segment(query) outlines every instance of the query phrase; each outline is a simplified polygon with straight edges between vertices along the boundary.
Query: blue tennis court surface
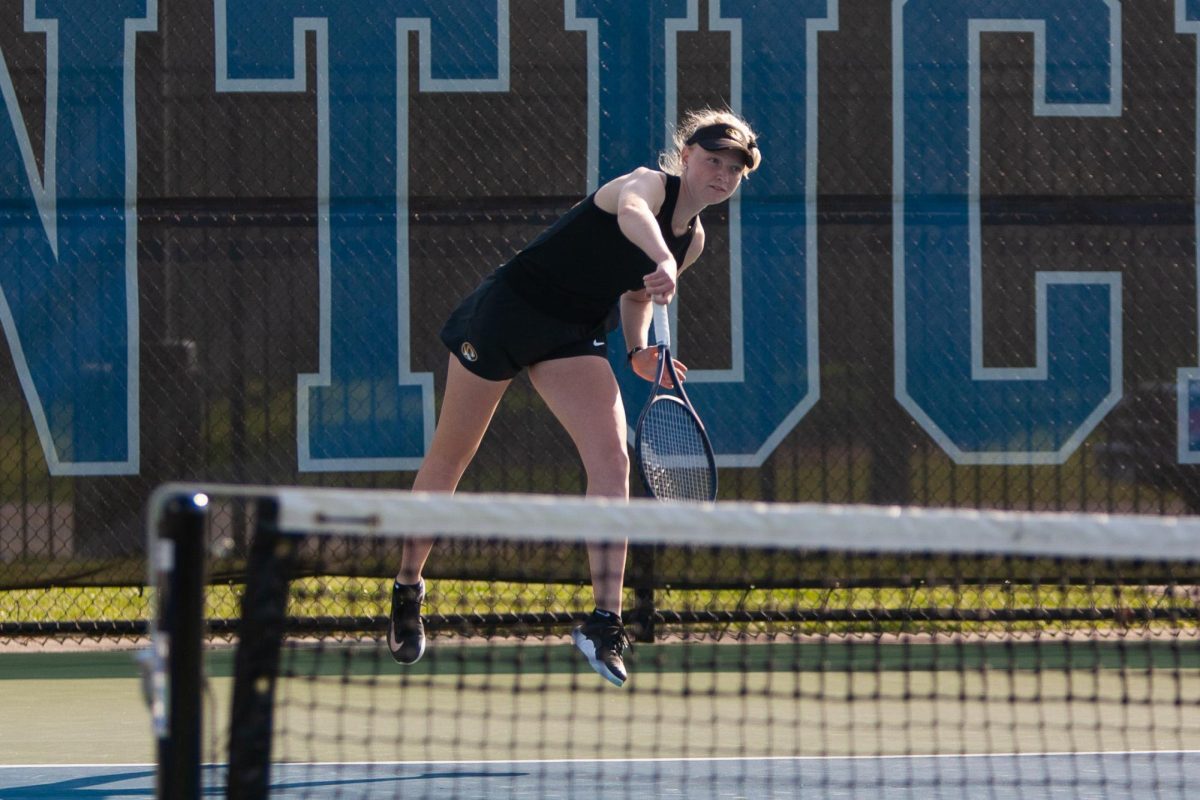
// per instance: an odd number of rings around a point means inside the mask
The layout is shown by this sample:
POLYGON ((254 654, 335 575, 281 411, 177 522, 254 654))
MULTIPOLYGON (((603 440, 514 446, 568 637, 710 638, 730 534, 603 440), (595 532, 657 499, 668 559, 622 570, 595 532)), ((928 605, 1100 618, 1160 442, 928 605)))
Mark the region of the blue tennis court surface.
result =
MULTIPOLYGON (((272 775, 272 797, 281 800, 333 797, 361 800, 404 798, 491 800, 497 798, 567 800, 584 796, 604 800, 623 798, 834 798, 942 800, 983 797, 995 800, 1182 800, 1195 797, 1200 783, 1200 751, 1124 753, 858 758, 740 759, 387 763, 276 765, 272 775)), ((79 766, 0 767, 0 799, 17 800, 63 798, 143 799, 153 797, 154 771, 151 765, 79 766)), ((224 796, 220 767, 207 770, 205 796, 224 796)))

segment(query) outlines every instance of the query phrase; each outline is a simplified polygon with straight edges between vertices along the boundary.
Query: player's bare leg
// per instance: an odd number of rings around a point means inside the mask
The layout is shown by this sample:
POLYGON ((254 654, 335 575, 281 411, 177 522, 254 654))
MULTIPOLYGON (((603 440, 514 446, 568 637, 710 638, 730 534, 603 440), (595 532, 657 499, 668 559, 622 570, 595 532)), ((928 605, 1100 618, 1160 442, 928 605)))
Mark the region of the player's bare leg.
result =
MULTIPOLYGON (((597 356, 581 356, 537 363, 530 370, 533 385, 571 437, 587 472, 587 496, 627 499, 629 492, 629 458, 626 443, 626 420, 616 379, 607 361, 597 356)), ((576 644, 597 671, 615 685, 621 686, 627 678, 622 653, 627 644, 621 619, 623 580, 627 546, 623 542, 589 543, 588 550, 596 612, 573 634, 576 644)))
MULTIPOLYGON (((446 388, 439 418, 430 449, 414 481, 413 491, 453 492, 478 448, 497 407, 510 381, 488 381, 470 372, 452 355, 449 359, 446 388)), ((404 542, 400 569, 393 585, 391 614, 388 633, 388 644, 394 660, 407 664, 415 663, 424 654, 425 640, 420 611, 424 598, 424 585, 421 574, 433 545, 431 538, 412 538, 404 542)))
MULTIPOLYGON (((455 357, 450 356, 445 391, 436 428, 430 448, 414 480, 413 491, 440 492, 453 492, 478 449, 499 403, 511 381, 490 381, 470 373, 455 357)), ((402 561, 397 580, 403 583, 415 583, 419 580, 434 540, 426 538, 414 538, 405 541, 402 561)))

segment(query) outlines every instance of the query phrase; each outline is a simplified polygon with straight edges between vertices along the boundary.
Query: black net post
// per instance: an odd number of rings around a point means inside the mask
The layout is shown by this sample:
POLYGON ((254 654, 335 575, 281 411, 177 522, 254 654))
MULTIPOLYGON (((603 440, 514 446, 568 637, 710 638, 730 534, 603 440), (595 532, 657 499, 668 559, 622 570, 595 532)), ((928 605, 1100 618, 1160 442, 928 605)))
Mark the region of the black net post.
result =
POLYGON ((655 639, 655 627, 657 611, 655 601, 655 593, 657 574, 656 564, 658 556, 658 545, 635 545, 630 548, 630 565, 627 582, 634 590, 634 607, 628 615, 631 633, 635 641, 642 643, 653 643, 655 639))
POLYGON ((257 519, 247 566, 235 665, 233 699, 230 721, 229 763, 227 793, 228 800, 263 800, 269 793, 274 697, 280 662, 280 655, 286 620, 287 590, 294 553, 295 540, 277 530, 278 506, 274 501, 262 500, 257 507, 257 519))
POLYGON ((158 617, 154 648, 165 679, 161 694, 165 707, 156 709, 157 761, 156 796, 161 800, 197 800, 201 794, 203 596, 205 552, 205 525, 207 498, 197 494, 178 496, 167 501, 160 522, 156 551, 150 556, 155 559, 158 617))

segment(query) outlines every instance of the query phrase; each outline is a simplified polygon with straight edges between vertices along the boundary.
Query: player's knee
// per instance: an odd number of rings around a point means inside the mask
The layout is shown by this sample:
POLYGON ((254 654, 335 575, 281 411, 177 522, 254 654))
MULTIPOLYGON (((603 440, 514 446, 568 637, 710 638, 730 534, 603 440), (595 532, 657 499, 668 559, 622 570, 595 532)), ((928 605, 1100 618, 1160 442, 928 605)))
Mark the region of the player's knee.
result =
POLYGON ((474 449, 466 453, 457 453, 451 456, 444 455, 427 457, 419 470, 414 488, 430 491, 446 491, 453 490, 469 465, 474 454, 474 449))
POLYGON ((594 486, 603 486, 618 489, 623 486, 627 487, 630 463, 627 450, 623 447, 614 446, 592 454, 585 462, 585 466, 590 484, 594 486))

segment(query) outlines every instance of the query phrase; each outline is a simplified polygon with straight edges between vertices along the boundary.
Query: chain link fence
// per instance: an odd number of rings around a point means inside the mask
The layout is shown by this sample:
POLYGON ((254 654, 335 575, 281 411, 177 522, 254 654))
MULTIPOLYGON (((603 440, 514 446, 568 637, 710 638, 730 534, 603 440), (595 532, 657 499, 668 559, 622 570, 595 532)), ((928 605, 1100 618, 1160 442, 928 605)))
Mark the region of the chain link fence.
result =
MULTIPOLYGON (((706 212, 707 252, 680 285, 678 353, 695 370, 734 374, 745 350, 766 350, 764 383, 732 406, 694 396, 700 411, 734 430, 813 364, 819 380, 748 457, 727 457, 721 473, 721 499, 1177 514, 1200 510, 1195 437, 1198 398, 1180 400, 1179 370, 1197 367, 1196 165, 1196 40, 1168 0, 1125 2, 1097 48, 1095 4, 1061 3, 1038 22, 1009 20, 1009 30, 970 32, 970 4, 910 4, 901 17, 883 0, 812 3, 655 2, 624 11, 610 3, 550 0, 432 3, 426 24, 395 25, 399 4, 361 3, 362 32, 340 11, 307 30, 277 4, 160 2, 141 32, 101 8, 55 32, 25 16, 28 3, 0 3, 0 48, 6 68, 2 272, 8 345, 0 354, 0 636, 137 635, 144 629, 144 505, 150 489, 167 480, 408 488, 419 452, 365 470, 322 467, 317 431, 397 414, 395 378, 428 375, 439 398, 447 355, 435 334, 456 302, 600 180, 626 150, 647 143, 623 169, 653 161, 669 111, 735 104, 763 134, 764 168, 743 187, 740 202, 706 212), (897 359, 965 347, 955 333, 909 324, 918 287, 896 276, 928 256, 932 282, 959 241, 967 173, 977 182, 981 360, 987 369, 1025 371, 1059 351, 1039 340, 1039 272, 1116 275, 1120 338, 1106 340, 1119 367, 1109 399, 1054 457, 973 458, 917 397, 918 376, 897 359), (84 290, 86 271, 49 292, 49 320, 21 311, 36 300, 24 247, 44 234, 44 196, 57 191, 58 235, 92 251, 71 252, 76 267, 113 258, 93 221, 123 204, 90 185, 65 185, 114 129, 127 130, 128 179, 136 213, 132 380, 137 459, 123 470, 65 469, 46 454, 65 414, 76 445, 122 414, 85 401, 40 411, 30 389, 70 383, 75 372, 38 382, 33 349, 88 349, 92 306, 121 306, 121 297, 84 290), (1093 90, 1092 105, 1117 104, 1108 114, 1039 111, 1038 96, 1086 89, 1055 84, 1058 51, 1089 81, 1115 59, 1119 84, 1093 90), (979 79, 921 47, 924 25, 957 33, 979 79), (780 309, 817 314, 805 351, 803 327, 765 342, 747 331, 780 309), (339 388, 338 366, 391 364, 367 379, 392 385, 358 407, 353 375, 339 388), (920 168, 974 153, 978 163, 922 190, 920 168), (306 418, 305 378, 330 371, 344 406, 321 394, 306 418), (131 44, 90 75, 84 57, 116 42, 131 44), (957 149, 971 128, 958 114, 978 113, 976 150, 957 149), (129 89, 114 106, 95 100, 114 82, 129 89), (811 267, 813 298, 791 293, 811 267), (652 73, 622 59, 642 53, 644 40, 652 73), (935 212, 920 204, 942 191, 947 199, 935 212), (381 227, 403 234, 378 249, 381 227)), ((461 488, 465 491, 580 493, 584 479, 570 442, 523 377, 515 382, 461 488)), ((241 549, 250 521, 235 507, 217 517, 216 536, 241 549)), ((931 284, 935 303, 963 292, 931 284)), ((1050 300, 1048 338, 1064 310, 1050 300)), ((1065 390, 1042 404, 1079 405, 1065 390)), ((1020 396, 1002 410, 1020 417, 1020 396)))

